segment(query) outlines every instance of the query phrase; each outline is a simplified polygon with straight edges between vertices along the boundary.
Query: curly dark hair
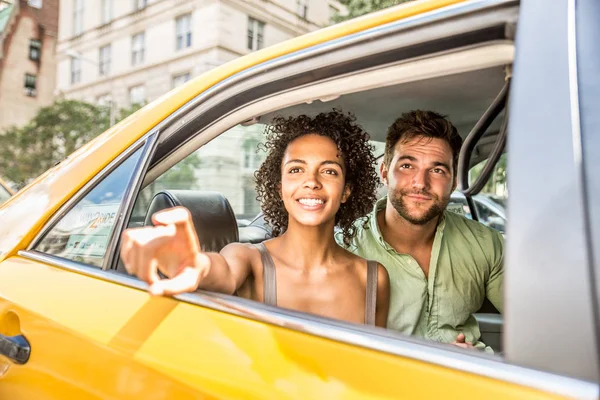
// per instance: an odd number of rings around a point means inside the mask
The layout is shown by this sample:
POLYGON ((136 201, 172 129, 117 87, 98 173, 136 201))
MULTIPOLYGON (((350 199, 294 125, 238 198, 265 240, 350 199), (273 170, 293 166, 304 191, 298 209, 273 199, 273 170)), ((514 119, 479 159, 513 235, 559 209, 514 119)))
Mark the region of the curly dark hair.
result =
POLYGON ((342 203, 335 217, 335 223, 341 229, 345 244, 348 245, 355 234, 354 221, 370 212, 376 199, 376 190, 380 182, 375 168, 376 163, 369 140, 369 135, 355 122, 356 118, 350 113, 346 114, 339 110, 335 109, 327 113, 321 113, 313 117, 302 115, 295 117, 276 117, 266 129, 267 141, 260 147, 269 154, 255 175, 257 195, 267 222, 272 228, 273 236, 278 236, 287 230, 288 215, 279 191, 282 176, 281 167, 285 151, 290 143, 299 137, 309 134, 316 134, 330 138, 336 143, 345 164, 345 182, 352 190, 347 202, 342 203))
POLYGON ((395 147, 398 142, 405 143, 417 137, 422 137, 430 139, 438 138, 447 142, 452 150, 453 156, 453 173, 456 177, 457 171, 459 154, 462 144, 462 139, 456 128, 446 116, 433 111, 421 110, 414 110, 403 114, 389 127, 386 140, 384 160, 385 165, 389 168, 394 155, 395 147))

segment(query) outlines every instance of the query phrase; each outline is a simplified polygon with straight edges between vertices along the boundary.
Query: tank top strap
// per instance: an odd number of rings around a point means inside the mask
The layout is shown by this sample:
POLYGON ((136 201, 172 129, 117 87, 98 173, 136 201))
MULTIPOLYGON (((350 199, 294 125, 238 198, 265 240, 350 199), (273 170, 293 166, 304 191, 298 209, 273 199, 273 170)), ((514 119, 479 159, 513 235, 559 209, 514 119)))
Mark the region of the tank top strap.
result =
POLYGON ((367 279, 366 290, 365 313, 365 324, 370 325, 376 325, 376 310, 378 278, 378 265, 377 261, 369 260, 367 262, 367 279))
POLYGON ((266 304, 277 306, 276 272, 274 262, 266 247, 263 243, 255 245, 261 254, 261 259, 263 267, 263 302, 266 304))

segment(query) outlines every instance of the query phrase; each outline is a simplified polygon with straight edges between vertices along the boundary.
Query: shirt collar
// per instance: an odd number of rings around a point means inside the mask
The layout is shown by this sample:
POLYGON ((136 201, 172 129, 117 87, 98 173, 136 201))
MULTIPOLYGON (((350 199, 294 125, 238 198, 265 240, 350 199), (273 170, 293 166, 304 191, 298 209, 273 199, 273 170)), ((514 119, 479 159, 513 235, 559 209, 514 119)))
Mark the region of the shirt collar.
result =
MULTIPOLYGON (((385 209, 387 205, 387 196, 384 197, 376 201, 371 214, 370 222, 369 222, 371 231, 372 231, 377 242, 387 250, 393 249, 384 239, 379 228, 377 216, 378 212, 385 209)), ((446 215, 448 211, 446 209, 442 214, 438 223, 436 230, 436 236, 443 234, 443 232, 446 226, 446 215)))

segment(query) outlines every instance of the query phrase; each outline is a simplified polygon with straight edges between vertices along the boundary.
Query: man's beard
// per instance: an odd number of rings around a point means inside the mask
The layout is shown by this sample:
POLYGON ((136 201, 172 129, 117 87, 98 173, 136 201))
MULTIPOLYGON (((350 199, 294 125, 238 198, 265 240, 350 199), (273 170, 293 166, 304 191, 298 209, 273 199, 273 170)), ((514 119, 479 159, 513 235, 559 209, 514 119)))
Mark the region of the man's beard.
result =
POLYGON ((414 225, 424 225, 435 218, 439 217, 445 210, 449 201, 449 197, 441 199, 436 195, 425 191, 394 190, 390 190, 388 194, 391 203, 400 216, 409 222, 414 225), (421 195, 431 197, 433 203, 429 208, 419 215, 415 215, 411 214, 407 206, 406 206, 404 197, 408 195, 421 195))

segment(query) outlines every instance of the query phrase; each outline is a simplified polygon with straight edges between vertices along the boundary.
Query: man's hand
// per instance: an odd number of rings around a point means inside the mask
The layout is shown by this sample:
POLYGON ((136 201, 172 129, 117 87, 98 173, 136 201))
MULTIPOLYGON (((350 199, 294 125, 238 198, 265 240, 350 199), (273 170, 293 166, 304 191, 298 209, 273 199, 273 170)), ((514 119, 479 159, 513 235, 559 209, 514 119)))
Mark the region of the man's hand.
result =
POLYGON ((121 257, 128 273, 135 275, 145 282, 149 284, 149 293, 156 295, 172 295, 196 290, 202 278, 206 276, 210 267, 210 260, 206 254, 201 253, 199 241, 189 211, 182 207, 177 207, 155 213, 152 218, 155 227, 127 229, 122 233, 121 257), (159 269, 169 279, 160 279, 158 273, 159 269))
POLYGON ((475 348, 472 343, 473 342, 465 342, 465 336, 463 333, 459 333, 457 336, 455 341, 450 344, 463 348, 471 348, 471 349, 475 348))

